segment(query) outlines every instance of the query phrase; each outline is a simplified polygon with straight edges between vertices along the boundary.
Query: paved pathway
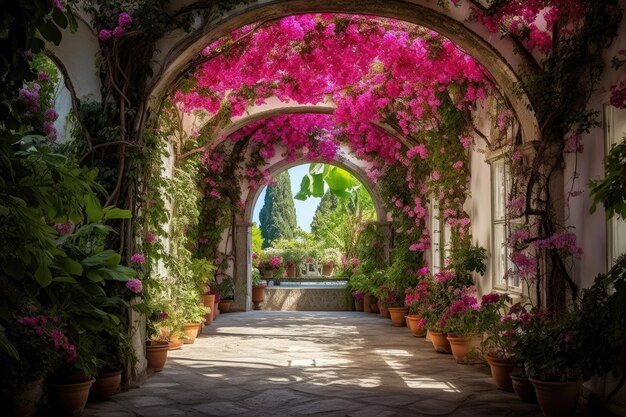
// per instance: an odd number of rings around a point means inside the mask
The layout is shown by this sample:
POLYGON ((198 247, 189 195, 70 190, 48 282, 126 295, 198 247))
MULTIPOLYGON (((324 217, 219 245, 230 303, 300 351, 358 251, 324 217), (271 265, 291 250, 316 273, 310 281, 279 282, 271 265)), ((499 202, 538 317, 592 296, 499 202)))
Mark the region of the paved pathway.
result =
POLYGON ((514 394, 497 390, 485 365, 457 365, 450 355, 437 354, 426 340, 413 337, 407 328, 393 328, 388 320, 374 314, 351 312, 257 312, 223 314, 191 345, 185 345, 180 351, 170 351, 165 370, 152 375, 141 387, 118 394, 108 401, 88 404, 85 415, 90 417, 163 416, 351 416, 355 417, 382 416, 484 416, 534 417, 542 416, 537 406, 521 403, 514 394))

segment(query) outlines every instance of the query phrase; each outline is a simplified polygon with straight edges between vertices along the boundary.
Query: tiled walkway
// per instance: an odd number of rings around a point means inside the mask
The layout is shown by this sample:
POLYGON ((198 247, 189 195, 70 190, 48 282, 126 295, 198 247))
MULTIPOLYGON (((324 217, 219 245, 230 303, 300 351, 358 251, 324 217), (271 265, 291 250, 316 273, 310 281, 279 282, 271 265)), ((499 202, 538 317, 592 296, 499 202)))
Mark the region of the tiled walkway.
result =
POLYGON ((159 416, 378 416, 517 416, 532 417, 541 416, 538 406, 521 403, 514 394, 497 390, 490 377, 488 368, 483 365, 459 365, 448 355, 437 354, 426 340, 413 337, 407 329, 391 327, 389 320, 374 314, 351 312, 258 312, 222 314, 192 345, 185 345, 180 351, 170 351, 165 370, 152 375, 141 387, 118 394, 108 401, 88 404, 85 415, 94 417, 159 416))

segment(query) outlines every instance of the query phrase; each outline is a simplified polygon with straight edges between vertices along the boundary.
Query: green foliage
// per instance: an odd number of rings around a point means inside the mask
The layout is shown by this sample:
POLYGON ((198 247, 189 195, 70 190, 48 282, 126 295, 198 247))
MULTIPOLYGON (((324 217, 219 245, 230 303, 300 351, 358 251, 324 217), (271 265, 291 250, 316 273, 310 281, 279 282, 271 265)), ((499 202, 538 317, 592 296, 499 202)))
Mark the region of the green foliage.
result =
POLYGON ((316 210, 312 221, 310 226, 311 228, 311 233, 314 235, 318 235, 320 230, 323 226, 326 217, 338 207, 338 200, 335 194, 328 192, 326 192, 322 197, 320 202, 316 210))
POLYGON ((277 185, 269 185, 266 190, 264 204, 259 215, 261 232, 264 240, 263 244, 265 248, 269 247, 273 241, 280 239, 293 239, 297 225, 295 208, 291 191, 291 184, 289 174, 286 170, 274 178, 277 185))
POLYGON ((251 230, 251 249, 253 253, 260 254, 262 250, 264 240, 263 239, 261 231, 257 224, 253 223, 251 230))
POLYGON ((356 248, 360 233, 366 223, 374 219, 376 215, 371 197, 364 187, 359 187, 356 191, 351 194, 350 198, 339 200, 336 208, 332 211, 324 212, 320 211, 317 220, 317 228, 313 234, 313 239, 321 244, 322 247, 338 248, 346 259, 357 258, 356 248))
POLYGON ((341 260, 342 254, 338 249, 334 248, 327 248, 322 251, 319 260, 323 265, 332 264, 337 267, 341 265, 341 260))
POLYGON ((468 242, 460 247, 458 247, 452 251, 450 269, 452 269, 458 274, 471 275, 473 272, 483 276, 486 271, 487 252, 486 249, 477 245, 472 246, 468 242))
POLYGON ((322 197, 328 192, 341 199, 345 199, 350 198, 352 193, 356 191, 362 184, 347 171, 341 168, 332 165, 319 163, 310 164, 309 171, 301 181, 300 189, 294 198, 303 201, 310 197, 322 197))
POLYGON ((607 220, 617 214, 621 219, 626 219, 626 139, 619 144, 611 148, 607 156, 605 166, 605 179, 590 182, 592 202, 590 213, 595 212, 597 204, 601 203, 604 206, 607 220))

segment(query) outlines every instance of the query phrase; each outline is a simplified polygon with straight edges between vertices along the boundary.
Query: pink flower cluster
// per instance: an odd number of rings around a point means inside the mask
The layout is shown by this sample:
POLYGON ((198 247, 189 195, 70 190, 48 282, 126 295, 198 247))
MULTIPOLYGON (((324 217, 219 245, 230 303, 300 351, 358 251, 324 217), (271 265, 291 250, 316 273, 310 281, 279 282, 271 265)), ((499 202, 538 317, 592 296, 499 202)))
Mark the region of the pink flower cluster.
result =
POLYGON ((617 83, 610 88, 610 103, 611 105, 620 109, 626 109, 626 79, 623 79, 617 83))
POLYGON ((133 263, 139 264, 143 264, 145 261, 145 257, 143 254, 139 253, 135 253, 131 256, 130 261, 133 263))
POLYGON ((54 224, 54 229, 62 236, 67 234, 71 232, 73 225, 74 224, 67 222, 69 223, 60 223, 54 224))
POLYGON ((117 26, 112 29, 104 28, 99 31, 98 36, 101 42, 108 42, 112 37, 119 38, 124 35, 126 31, 132 24, 133 20, 130 14, 126 12, 121 12, 118 16, 117 22, 117 26))
POLYGON ((576 234, 569 232, 560 232, 562 233, 557 233, 545 239, 537 240, 532 243, 536 248, 543 249, 553 249, 565 251, 579 259, 582 256, 583 252, 582 248, 578 247, 576 241, 576 234))
POLYGON ((283 261, 281 257, 279 256, 274 256, 268 260, 268 263, 269 269, 276 269, 280 267, 282 265, 283 261))
POLYGON ((136 294, 140 293, 142 290, 143 284, 142 286, 142 281, 136 278, 133 278, 126 282, 125 286, 128 289, 132 292, 136 294))
POLYGON ((36 314, 38 309, 34 306, 30 306, 30 315, 16 316, 16 322, 33 329, 36 335, 50 338, 53 344, 55 350, 62 349, 67 363, 72 363, 76 360, 77 356, 76 346, 70 343, 64 332, 59 328, 60 320, 58 316, 48 316, 44 314, 36 314))

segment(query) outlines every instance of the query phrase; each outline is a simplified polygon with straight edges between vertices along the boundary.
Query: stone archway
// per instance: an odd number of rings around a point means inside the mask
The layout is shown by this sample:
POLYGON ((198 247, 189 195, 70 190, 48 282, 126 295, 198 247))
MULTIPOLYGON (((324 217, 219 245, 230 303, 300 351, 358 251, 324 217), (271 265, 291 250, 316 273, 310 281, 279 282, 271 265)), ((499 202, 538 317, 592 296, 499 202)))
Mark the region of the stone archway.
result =
MULTIPOLYGON (((253 211, 263 188, 258 188, 247 195, 243 213, 236 218, 234 226, 235 230, 235 239, 233 243, 234 255, 234 280, 236 288, 246 288, 245 293, 235 297, 235 303, 232 307, 236 310, 245 311, 251 310, 252 306, 250 293, 252 285, 251 268, 251 231, 253 211)), ((318 161, 335 165, 347 170, 359 180, 367 190, 371 197, 376 211, 378 226, 389 230, 391 226, 384 204, 375 184, 368 177, 364 170, 353 161, 344 157, 337 157, 335 161, 330 162, 318 161)), ((292 167, 312 162, 303 160, 288 162, 283 159, 269 166, 270 175, 273 176, 292 167)), ((386 258, 389 258, 390 242, 385 243, 386 258)))
POLYGON ((323 12, 372 15, 397 19, 430 28, 447 37, 487 68, 511 106, 521 126, 521 135, 524 142, 533 141, 539 137, 539 127, 529 99, 525 94, 519 94, 519 78, 516 70, 526 62, 524 57, 513 52, 515 45, 507 39, 493 39, 493 35, 480 25, 466 20, 469 15, 469 7, 454 7, 447 13, 433 2, 426 0, 391 0, 384 2, 365 2, 353 0, 345 0, 330 2, 319 0, 273 0, 255 2, 238 7, 223 16, 208 23, 190 34, 171 38, 169 43, 163 42, 162 49, 167 51, 159 63, 161 70, 156 77, 150 92, 151 107, 158 107, 161 97, 169 93, 170 86, 190 69, 191 64, 207 44, 239 27, 261 21, 271 20, 295 14, 323 12))

